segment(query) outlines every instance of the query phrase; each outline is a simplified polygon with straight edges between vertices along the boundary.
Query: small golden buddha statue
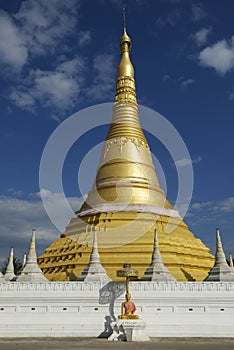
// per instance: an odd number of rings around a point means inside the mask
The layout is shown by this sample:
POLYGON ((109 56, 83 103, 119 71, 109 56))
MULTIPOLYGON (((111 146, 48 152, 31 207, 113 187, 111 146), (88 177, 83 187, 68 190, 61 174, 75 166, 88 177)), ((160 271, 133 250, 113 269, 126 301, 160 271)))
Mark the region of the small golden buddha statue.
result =
POLYGON ((130 293, 126 293, 125 298, 126 296, 126 302, 123 302, 122 304, 121 315, 118 316, 119 319, 138 319, 139 317, 139 316, 134 314, 135 310, 136 312, 136 307, 135 303, 130 300, 131 299, 131 295, 130 293))

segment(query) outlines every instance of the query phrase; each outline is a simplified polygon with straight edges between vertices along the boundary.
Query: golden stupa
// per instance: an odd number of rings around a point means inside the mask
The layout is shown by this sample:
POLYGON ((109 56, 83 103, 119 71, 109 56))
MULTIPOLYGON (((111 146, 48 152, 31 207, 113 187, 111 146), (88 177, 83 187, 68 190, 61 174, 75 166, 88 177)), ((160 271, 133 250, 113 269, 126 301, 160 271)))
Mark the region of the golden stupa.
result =
POLYGON ((150 265, 154 243, 154 230, 157 229, 161 253, 164 264, 178 281, 203 281, 213 265, 214 259, 205 245, 190 232, 177 211, 173 209, 159 185, 148 144, 140 125, 138 113, 133 66, 130 60, 131 40, 127 34, 125 24, 124 31, 120 41, 121 57, 117 72, 116 91, 111 125, 107 136, 105 140, 95 181, 93 187, 89 193, 87 199, 72 219, 61 237, 53 242, 38 259, 40 267, 49 280, 56 281, 75 280, 87 265, 89 261, 93 238, 93 228, 96 227, 101 262, 111 279, 117 280, 116 271, 122 267, 124 263, 129 263, 140 272, 138 277, 142 277, 146 269, 150 265))

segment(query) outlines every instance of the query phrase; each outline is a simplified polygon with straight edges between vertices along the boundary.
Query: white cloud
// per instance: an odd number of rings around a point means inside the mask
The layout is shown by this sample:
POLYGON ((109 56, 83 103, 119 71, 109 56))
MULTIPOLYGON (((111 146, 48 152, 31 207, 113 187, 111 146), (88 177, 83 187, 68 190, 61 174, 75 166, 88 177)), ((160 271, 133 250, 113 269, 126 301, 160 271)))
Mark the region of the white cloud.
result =
POLYGON ((79 0, 66 0, 62 1, 58 0, 52 0, 48 1, 40 0, 29 0, 25 1, 22 1, 18 12, 14 16, 20 26, 22 34, 29 50, 32 55, 41 55, 48 54, 48 52, 54 52, 59 44, 62 43, 65 38, 75 30, 77 19, 76 15, 79 4, 79 0))
POLYGON ((75 106, 79 101, 85 98, 92 100, 98 99, 99 100, 104 99, 112 93, 114 88, 115 70, 114 55, 107 53, 103 53, 95 56, 93 63, 88 65, 87 60, 79 56, 68 59, 63 55, 57 59, 59 63, 51 70, 40 70, 42 69, 31 70, 27 77, 23 82, 23 84, 13 88, 9 96, 10 100, 21 109, 33 111, 38 107, 38 103, 43 107, 54 109, 53 118, 59 121, 64 113, 75 106), (93 71, 93 81, 90 87, 86 88, 86 74, 88 67, 93 71))
POLYGON ((90 88, 85 91, 87 91, 87 95, 93 99, 98 99, 100 100, 112 95, 109 94, 113 92, 114 83, 115 79, 115 66, 114 55, 109 53, 104 53, 96 55, 93 61, 93 68, 95 76, 94 82, 90 88))
MULTIPOLYGON (((2 254, 8 255, 8 247, 14 245, 19 250, 21 246, 27 248, 30 237, 32 228, 35 228, 37 232, 37 242, 41 252, 55 239, 60 237, 60 233, 54 225, 50 221, 45 211, 41 200, 40 199, 40 193, 32 195, 30 199, 15 198, 4 196, 0 196, 0 221, 1 243, 2 254), (4 253, 3 251, 3 246, 7 249, 4 253)), ((57 193, 52 193, 43 189, 41 193, 44 197, 46 196, 47 203, 53 210, 53 214, 56 219, 60 221, 64 228, 69 222, 71 218, 68 216, 63 204, 62 195, 57 193)), ((81 204, 81 200, 76 197, 69 197, 67 200, 73 209, 74 211, 78 210, 81 204)), ((22 248, 20 255, 26 250, 22 248)))
POLYGON ((9 188, 8 191, 9 192, 13 195, 17 197, 21 197, 23 195, 23 191, 22 190, 18 190, 14 188, 9 188))
POLYGON ((208 202, 193 203, 192 208, 193 209, 197 210, 201 210, 205 208, 209 208, 213 203, 212 201, 206 201, 208 202))
POLYGON ((221 214, 234 212, 234 197, 229 197, 225 199, 220 201, 211 201, 203 202, 193 203, 192 208, 191 206, 192 209, 200 211, 205 209, 209 211, 213 212, 216 214, 220 213, 221 214))
POLYGON ((207 47, 200 52, 199 57, 199 63, 204 66, 208 67, 213 68, 220 74, 223 75, 227 73, 229 71, 234 68, 234 35, 231 39, 230 43, 228 43, 225 39, 218 42, 211 46, 207 47))
POLYGON ((33 111, 36 107, 36 103, 40 103, 44 107, 53 108, 60 113, 64 113, 69 108, 73 107, 79 96, 80 90, 84 80, 83 78, 83 74, 86 70, 85 62, 81 57, 77 56, 69 60, 65 60, 65 57, 60 57, 57 65, 54 70, 46 71, 38 69, 34 71, 32 69, 28 76, 27 80, 23 81, 23 85, 13 88, 9 96, 10 100, 21 109, 33 111))
POLYGON ((22 199, 2 196, 0 198, 0 224, 1 238, 11 242, 27 239, 30 235, 31 229, 34 228, 38 229, 38 239, 41 240, 49 241, 55 237, 53 231, 58 234, 56 228, 53 228, 46 214, 40 201, 30 201, 22 199))
POLYGON ((49 115, 53 114, 56 118, 60 118, 67 110, 72 109, 80 97, 81 88, 86 78, 85 73, 88 68, 88 64, 84 58, 80 55, 74 55, 68 45, 66 40, 69 36, 69 40, 73 37, 77 39, 77 47, 85 45, 89 43, 91 39, 91 35, 88 30, 82 31, 77 30, 78 16, 78 11, 81 0, 52 0, 48 1, 40 0, 28 0, 21 2, 18 12, 10 17, 5 11, 0 11, 0 61, 9 66, 9 68, 16 68, 19 72, 24 66, 25 70, 19 75, 14 75, 14 86, 11 86, 7 94, 11 103, 23 110, 34 112, 40 105, 44 108, 54 109, 47 114, 49 115), (42 55, 46 56, 48 60, 43 70, 40 60, 40 68, 38 68, 38 61, 34 59, 42 55), (54 54, 59 50, 59 57, 54 54))
POLYGON ((16 66, 19 71, 24 67, 20 75, 14 76, 14 86, 10 87, 7 94, 11 103, 23 110, 34 112, 40 107, 50 109, 46 114, 57 120, 61 119, 65 112, 71 111, 77 103, 85 98, 92 100, 106 98, 113 91, 115 74, 114 56, 109 53, 98 54, 92 59, 85 58, 83 52, 79 55, 74 53, 73 48, 69 47, 68 39, 74 39, 77 43, 77 49, 91 42, 91 32, 87 30, 77 30, 80 0, 52 0, 48 1, 40 0, 21 1, 18 12, 10 16, 4 11, 0 11, 0 16, 3 20, 0 23, 0 61, 11 67, 16 66), (86 86, 88 69, 92 74, 92 79, 89 83, 89 87, 86 86), (40 55, 48 57, 45 64, 41 65, 40 55), (56 54, 59 49, 59 55, 56 54))
POLYGON ((181 86, 184 88, 185 88, 190 85, 194 83, 196 81, 193 79, 190 78, 186 79, 181 82, 181 86))
POLYGON ((43 71, 37 70, 35 78, 35 90, 34 94, 42 103, 46 103, 48 106, 52 106, 59 109, 61 108, 66 109, 66 106, 73 105, 74 97, 79 94, 79 88, 77 83, 75 79, 68 77, 65 73, 59 72, 47 71, 43 71))
POLYGON ((225 213, 234 212, 234 197, 230 197, 228 198, 217 203, 218 204, 214 206, 214 210, 216 211, 220 211, 225 213))
MULTIPOLYGON (((223 240, 223 243, 226 243, 226 246, 233 247, 232 230, 232 219, 234 212, 234 197, 230 197, 223 199, 206 201, 202 202, 196 202, 192 204, 187 215, 188 220, 191 227, 199 227, 199 231, 201 227, 207 227, 208 231, 213 227, 212 231, 215 232, 215 227, 220 227, 223 240), (226 233, 226 238, 224 237, 226 233)), ((208 235, 203 238, 208 240, 208 235)), ((213 243, 211 242, 207 245, 212 245, 213 243)))
POLYGON ((52 71, 48 71, 36 70, 33 75, 34 81, 33 96, 37 99, 43 104, 45 103, 49 107, 53 107, 58 110, 62 112, 73 106, 79 97, 80 89, 83 82, 82 75, 86 69, 85 64, 82 58, 78 56, 72 59, 64 61, 59 63, 56 68, 52 71))
POLYGON ((192 160, 189 158, 185 158, 175 161, 175 166, 178 167, 184 167, 188 166, 192 164, 197 164, 201 162, 202 158, 201 156, 198 156, 196 159, 192 160))
POLYGON ((78 42, 83 45, 89 42, 91 38, 89 31, 78 31, 76 29, 78 18, 77 14, 80 2, 79 0, 52 0, 48 1, 40 0, 29 0, 22 1, 18 12, 11 16, 6 11, 0 11, 0 61, 12 68, 20 70, 32 57, 43 55, 53 54, 58 50, 66 52, 70 50, 66 43, 66 38, 77 31, 78 38, 78 42))
POLYGON ((12 102, 17 106, 22 109, 28 110, 32 111, 32 106, 34 106, 34 99, 31 95, 30 92, 26 92, 20 91, 15 88, 14 88, 10 94, 9 97, 12 102))
POLYGON ((195 42, 198 46, 204 45, 207 42, 209 34, 211 33, 212 29, 211 27, 204 27, 195 33, 190 36, 195 42))
POLYGON ((87 71, 86 70, 85 63, 84 59, 80 56, 77 56, 69 60, 63 57, 61 59, 59 64, 57 65, 56 69, 59 73, 60 72, 67 74, 69 76, 77 76, 81 73, 82 74, 87 71))
POLYGON ((195 22, 200 21, 200 20, 205 18, 207 15, 203 7, 203 4, 199 3, 195 4, 193 4, 192 7, 192 20, 195 22))
POLYGON ((0 11, 0 62, 8 65, 12 68, 16 70, 20 70, 26 64, 28 56, 28 51, 25 45, 24 41, 19 32, 16 25, 7 13, 0 11))

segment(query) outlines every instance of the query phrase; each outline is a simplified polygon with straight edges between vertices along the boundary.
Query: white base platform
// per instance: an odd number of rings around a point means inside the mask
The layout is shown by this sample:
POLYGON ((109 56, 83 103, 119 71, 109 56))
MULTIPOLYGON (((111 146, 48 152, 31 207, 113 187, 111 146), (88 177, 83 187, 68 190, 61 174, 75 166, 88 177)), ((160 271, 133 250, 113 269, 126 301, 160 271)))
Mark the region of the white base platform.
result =
POLYGON ((121 340, 132 341, 146 342, 151 341, 149 337, 147 335, 145 331, 146 325, 143 321, 139 319, 137 320, 124 320, 120 319, 117 322, 113 322, 111 325, 113 332, 110 337, 109 335, 108 341, 117 341, 121 340))
MULTIPOLYGON (((105 285, 80 282, 60 283, 54 282, 38 284, 13 282, 0 284, 0 337, 109 337, 112 331, 110 324, 117 321, 117 316, 121 311, 121 304, 124 299, 125 287, 124 283, 111 282, 105 285)), ((195 282, 184 283, 180 282, 132 282, 130 286, 132 298, 137 307, 136 313, 146 325, 146 334, 150 337, 227 337, 234 338, 233 326, 234 322, 234 283, 205 282, 201 283, 195 282)))

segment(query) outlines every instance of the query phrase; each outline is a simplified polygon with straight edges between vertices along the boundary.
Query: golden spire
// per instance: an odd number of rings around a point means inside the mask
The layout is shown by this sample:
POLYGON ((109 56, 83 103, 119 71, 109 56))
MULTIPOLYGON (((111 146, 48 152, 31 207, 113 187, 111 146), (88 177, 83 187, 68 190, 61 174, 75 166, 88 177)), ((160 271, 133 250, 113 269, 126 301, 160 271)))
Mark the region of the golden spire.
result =
POLYGON ((115 102, 124 102, 137 103, 136 98, 135 84, 134 75, 134 69, 129 56, 131 50, 131 46, 132 46, 130 37, 127 35, 126 26, 125 8, 123 8, 123 15, 124 27, 123 34, 120 40, 120 45, 121 53, 122 57, 118 67, 117 74, 116 89, 115 102))
POLYGON ((120 43, 122 56, 117 73, 116 91, 115 102, 113 106, 112 121, 103 148, 102 154, 100 160, 95 183, 80 211, 81 215, 88 210, 95 210, 102 205, 102 211, 105 205, 109 209, 112 205, 112 211, 119 210, 119 205, 133 205, 134 209, 140 205, 151 205, 163 208, 172 208, 167 202, 164 193, 160 188, 153 164, 151 155, 148 144, 140 124, 135 88, 134 71, 129 55, 131 45, 131 41, 126 31, 125 16, 124 17, 124 30, 120 43))

